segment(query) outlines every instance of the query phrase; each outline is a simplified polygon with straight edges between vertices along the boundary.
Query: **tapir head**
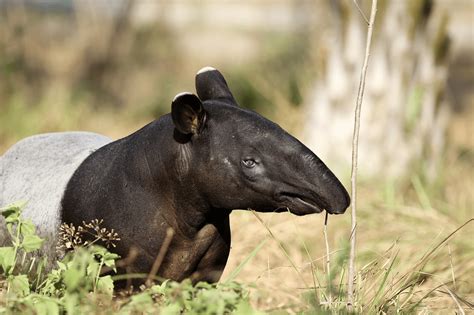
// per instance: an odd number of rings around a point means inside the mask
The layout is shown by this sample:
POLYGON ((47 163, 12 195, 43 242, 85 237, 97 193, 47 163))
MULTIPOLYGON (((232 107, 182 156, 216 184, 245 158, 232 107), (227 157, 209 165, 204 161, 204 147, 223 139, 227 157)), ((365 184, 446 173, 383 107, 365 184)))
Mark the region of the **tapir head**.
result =
POLYGON ((175 128, 175 139, 184 155, 188 179, 192 177, 192 187, 198 187, 200 194, 204 195, 213 209, 253 209, 257 211, 289 211, 298 215, 317 213, 325 210, 333 214, 344 213, 350 202, 347 191, 327 166, 307 147, 276 124, 256 113, 239 107, 220 72, 207 66, 196 74, 196 88, 198 96, 190 93, 179 93, 172 102, 172 118, 175 128))

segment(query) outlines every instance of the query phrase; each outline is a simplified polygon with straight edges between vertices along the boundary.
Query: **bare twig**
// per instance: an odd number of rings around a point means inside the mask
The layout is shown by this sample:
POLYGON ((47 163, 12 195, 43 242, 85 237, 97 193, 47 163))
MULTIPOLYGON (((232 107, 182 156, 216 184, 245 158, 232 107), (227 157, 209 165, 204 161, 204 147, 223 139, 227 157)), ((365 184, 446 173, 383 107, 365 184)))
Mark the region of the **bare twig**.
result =
POLYGON ((358 148, 361 108, 365 85, 366 74, 368 65, 368 60, 370 53, 370 49, 372 34, 377 8, 377 0, 373 0, 367 34, 366 51, 361 73, 357 99, 355 113, 355 117, 353 137, 352 148, 352 159, 351 182, 351 214, 352 222, 351 227, 350 250, 349 262, 348 281, 348 288, 347 305, 349 310, 352 310, 354 303, 354 278, 355 270, 354 266, 355 260, 356 232, 357 221, 356 220, 356 211, 357 191, 356 187, 357 179, 357 168, 358 148))
POLYGON ((369 21, 366 16, 365 14, 360 7, 357 1, 358 0, 353 0, 354 3, 359 12, 364 19, 368 26, 369 25, 370 25, 369 21))
POLYGON ((164 241, 161 247, 153 265, 150 271, 146 281, 146 286, 149 287, 152 285, 154 277, 155 277, 162 263, 174 235, 174 231, 172 228, 168 228, 166 232, 166 236, 164 241))

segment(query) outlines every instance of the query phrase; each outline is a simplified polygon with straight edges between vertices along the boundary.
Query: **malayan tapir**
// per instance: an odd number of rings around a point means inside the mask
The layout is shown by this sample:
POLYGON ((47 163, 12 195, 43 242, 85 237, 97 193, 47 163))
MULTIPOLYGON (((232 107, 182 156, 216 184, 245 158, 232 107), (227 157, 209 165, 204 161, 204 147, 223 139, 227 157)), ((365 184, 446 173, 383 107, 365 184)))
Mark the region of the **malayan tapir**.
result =
MULTIPOLYGON (((30 137, 14 145, 0 160, 0 206, 21 199, 28 201, 23 215, 32 219, 39 229, 41 235, 51 239, 45 251, 51 258, 57 238, 57 230, 61 222, 71 223, 77 226, 95 219, 103 219, 104 228, 115 230, 121 239, 114 250, 124 258, 132 247, 137 248, 139 254, 128 271, 148 274, 164 241, 168 228, 173 228, 174 235, 158 272, 160 277, 178 280, 190 277, 195 281, 218 281, 228 258, 231 242, 229 215, 233 209, 252 209, 263 212, 276 211, 289 211, 297 215, 318 213, 324 210, 332 214, 344 213, 350 202, 347 191, 336 177, 314 153, 276 124, 252 111, 239 107, 221 73, 207 66, 198 72, 195 79, 197 96, 191 93, 179 93, 171 103, 171 113, 163 116, 124 138, 114 141, 97 134, 76 132, 47 134, 30 137)), ((5 238, 0 226, 0 241, 5 238)))

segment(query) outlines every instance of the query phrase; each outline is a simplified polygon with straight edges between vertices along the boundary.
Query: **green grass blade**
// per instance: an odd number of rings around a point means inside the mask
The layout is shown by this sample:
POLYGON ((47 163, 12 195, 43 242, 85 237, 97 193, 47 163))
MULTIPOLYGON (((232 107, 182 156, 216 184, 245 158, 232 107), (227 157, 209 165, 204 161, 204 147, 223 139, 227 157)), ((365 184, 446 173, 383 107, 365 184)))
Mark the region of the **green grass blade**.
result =
POLYGON ((265 243, 267 239, 263 239, 257 246, 238 266, 236 269, 234 269, 227 279, 223 283, 228 283, 234 280, 238 275, 246 264, 258 253, 265 243))
POLYGON ((377 292, 374 298, 373 299, 372 306, 376 307, 380 301, 381 295, 384 289, 389 275, 393 269, 394 265, 395 262, 399 252, 397 251, 392 259, 392 260, 389 267, 385 272, 384 276, 377 292))
POLYGON ((414 188, 421 206, 425 209, 432 209, 432 206, 430 200, 426 191, 419 177, 415 175, 411 179, 414 188))

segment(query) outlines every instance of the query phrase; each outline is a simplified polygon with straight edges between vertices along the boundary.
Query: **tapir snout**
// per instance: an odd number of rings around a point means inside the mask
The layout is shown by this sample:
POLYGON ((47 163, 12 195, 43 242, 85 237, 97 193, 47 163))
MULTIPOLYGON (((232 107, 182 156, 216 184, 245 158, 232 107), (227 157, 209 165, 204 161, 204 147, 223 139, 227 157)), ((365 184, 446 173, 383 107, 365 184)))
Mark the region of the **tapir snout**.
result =
POLYGON ((350 205, 350 198, 346 189, 328 167, 310 150, 292 136, 287 136, 293 138, 293 147, 285 152, 287 163, 286 167, 278 169, 281 172, 280 179, 281 184, 276 193, 277 197, 281 202, 281 207, 287 208, 293 213, 297 215, 303 215, 313 213, 319 213, 325 210, 331 214, 343 214, 350 205))
POLYGON ((319 198, 322 207, 331 214, 343 214, 350 205, 350 198, 348 192, 339 180, 332 172, 315 154, 311 152, 313 156, 311 160, 316 162, 311 163, 309 176, 311 176, 310 182, 315 189, 316 194, 316 198, 319 198))

